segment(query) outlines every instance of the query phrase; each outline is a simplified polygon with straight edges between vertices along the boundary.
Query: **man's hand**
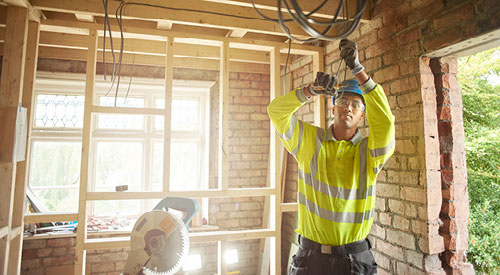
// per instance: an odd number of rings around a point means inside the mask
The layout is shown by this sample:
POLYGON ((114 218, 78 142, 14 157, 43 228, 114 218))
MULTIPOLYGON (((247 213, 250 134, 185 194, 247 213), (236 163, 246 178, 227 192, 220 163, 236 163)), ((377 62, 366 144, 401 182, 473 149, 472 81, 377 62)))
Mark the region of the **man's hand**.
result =
POLYGON ((350 40, 346 39, 342 39, 340 42, 339 46, 340 52, 340 57, 345 60, 345 61, 347 65, 351 70, 351 72, 354 76, 358 74, 364 70, 364 67, 360 64, 358 54, 357 44, 354 42, 350 40))
POLYGON ((323 72, 317 72, 317 74, 313 85, 310 85, 307 87, 309 91, 312 95, 317 95, 321 94, 332 95, 335 93, 335 84, 337 83, 337 79, 333 76, 325 73, 323 72))

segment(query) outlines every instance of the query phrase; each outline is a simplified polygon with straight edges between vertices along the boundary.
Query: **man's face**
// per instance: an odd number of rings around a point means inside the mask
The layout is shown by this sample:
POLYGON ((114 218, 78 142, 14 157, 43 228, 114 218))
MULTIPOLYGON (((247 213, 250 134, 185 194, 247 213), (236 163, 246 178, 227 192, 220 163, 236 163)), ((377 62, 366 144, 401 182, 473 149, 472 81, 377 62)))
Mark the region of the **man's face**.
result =
POLYGON ((345 94, 340 98, 336 99, 336 104, 332 109, 332 113, 334 116, 334 124, 343 128, 348 129, 356 128, 358 126, 358 122, 364 117, 365 113, 365 106, 363 105, 361 97, 356 95, 350 94, 345 94))

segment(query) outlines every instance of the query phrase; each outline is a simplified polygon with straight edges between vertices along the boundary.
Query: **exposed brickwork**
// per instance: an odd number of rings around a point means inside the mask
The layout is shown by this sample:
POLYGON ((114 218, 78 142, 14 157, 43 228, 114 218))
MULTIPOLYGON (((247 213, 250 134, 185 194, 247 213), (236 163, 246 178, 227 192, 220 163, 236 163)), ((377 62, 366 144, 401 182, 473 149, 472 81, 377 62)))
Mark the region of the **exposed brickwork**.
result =
POLYGON ((443 222, 440 232, 444 236, 445 248, 444 258, 446 263, 445 267, 448 272, 454 274, 472 273, 472 266, 466 262, 465 252, 468 246, 468 231, 467 227, 469 214, 467 184, 467 174, 465 162, 465 149, 464 145, 465 139, 463 124, 461 91, 456 78, 457 70, 457 60, 452 58, 431 59, 431 68, 434 75, 437 95, 437 111, 441 161, 441 183, 443 190, 443 202, 440 213, 440 217, 443 222))
MULTIPOLYGON (((442 119, 460 115, 461 105, 447 105, 451 98, 437 96, 435 91, 447 86, 456 86, 453 73, 441 74, 442 84, 434 83, 435 76, 431 70, 430 59, 423 57, 428 53, 498 28, 500 24, 498 9, 492 1, 405 1, 384 0, 376 2, 370 22, 362 24, 349 38, 357 42, 360 50, 360 58, 368 73, 384 88, 396 120, 396 151, 378 177, 376 215, 370 238, 374 241, 374 253, 379 263, 379 274, 455 274, 472 272, 469 265, 464 263, 463 251, 467 244, 467 233, 463 231, 455 235, 454 231, 466 230, 466 223, 461 223, 461 218, 469 216, 466 206, 467 195, 463 187, 464 180, 454 181, 465 177, 465 164, 460 157, 452 154, 463 149, 463 140, 454 124, 442 119), (449 139, 442 138, 443 131, 447 132, 449 139), (449 150, 451 154, 441 154, 443 149, 449 150), (452 183, 445 184, 441 193, 442 181, 452 183), (445 215, 450 217, 449 222, 444 220, 445 215), (443 120, 438 127, 438 120, 443 120), (457 220, 452 214, 458 215, 457 220), (457 268, 449 266, 455 264, 457 268)), ((330 73, 336 72, 339 63, 338 41, 325 43, 325 70, 330 73)), ((302 85, 313 67, 300 59, 292 63, 294 86, 302 85)), ((292 200, 296 187, 294 180, 287 180, 286 198, 292 200)), ((305 107, 297 115, 306 114, 306 119, 313 117, 309 108, 305 107)), ((296 167, 289 163, 287 177, 294 177, 296 167)), ((442 67, 456 72, 456 65, 450 64, 442 67)), ((292 224, 289 216, 285 216, 283 226, 292 224)), ((366 121, 361 127, 364 134, 368 130, 366 121)), ((332 123, 332 117, 327 115, 327 124, 332 123)), ((327 108, 332 106, 327 99, 327 108)), ((288 236, 283 236, 283 245, 288 236)), ((289 257, 284 251, 283 257, 289 257)))

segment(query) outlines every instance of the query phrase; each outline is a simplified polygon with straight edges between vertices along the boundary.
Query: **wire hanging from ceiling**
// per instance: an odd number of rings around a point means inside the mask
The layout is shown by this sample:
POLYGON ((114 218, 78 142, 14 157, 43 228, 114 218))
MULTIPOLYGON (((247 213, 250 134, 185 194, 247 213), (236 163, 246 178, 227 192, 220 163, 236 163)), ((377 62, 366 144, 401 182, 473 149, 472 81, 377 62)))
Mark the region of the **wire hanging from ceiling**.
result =
POLYGON ((327 4, 329 0, 325 0, 310 12, 306 13, 301 8, 296 0, 277 0, 277 18, 271 18, 263 14, 255 4, 254 0, 251 0, 253 8, 263 19, 278 23, 286 35, 293 40, 303 42, 313 42, 320 39, 327 40, 335 40, 345 38, 353 32, 359 25, 363 13, 366 6, 367 0, 356 0, 356 10, 354 16, 349 17, 348 4, 346 0, 340 0, 336 10, 331 19, 321 20, 312 18, 316 13, 327 4), (300 38, 292 34, 285 23, 295 22, 312 38, 300 38), (284 19, 284 15, 288 15, 288 19, 284 19), (318 27, 323 28, 323 30, 319 30, 318 27))

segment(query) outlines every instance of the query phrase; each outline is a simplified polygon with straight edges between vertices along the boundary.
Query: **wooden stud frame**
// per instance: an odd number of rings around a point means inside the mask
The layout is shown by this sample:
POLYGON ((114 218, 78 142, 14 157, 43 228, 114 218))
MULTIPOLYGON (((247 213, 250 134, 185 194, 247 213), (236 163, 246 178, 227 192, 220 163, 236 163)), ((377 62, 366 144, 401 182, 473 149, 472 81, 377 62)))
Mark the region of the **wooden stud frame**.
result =
MULTIPOLYGON (((82 136, 82 159, 81 163, 79 213, 59 213, 44 215, 29 215, 23 218, 26 223, 45 221, 78 220, 80 226, 77 233, 75 274, 84 274, 86 249, 104 249, 128 247, 130 243, 130 237, 91 239, 87 239, 87 210, 90 200, 117 200, 162 198, 166 196, 180 196, 198 198, 206 198, 264 196, 269 198, 270 204, 269 228, 234 231, 190 232, 190 238, 192 243, 219 241, 220 254, 224 255, 228 241, 269 238, 271 251, 270 256, 271 274, 281 274, 281 214, 285 211, 296 211, 297 204, 281 202, 282 189, 280 165, 282 161, 281 144, 274 130, 271 130, 269 179, 271 186, 260 188, 229 188, 228 177, 228 132, 229 114, 228 110, 229 96, 229 72, 240 66, 237 60, 247 59, 242 63, 254 65, 259 62, 265 63, 260 72, 270 72, 271 88, 271 100, 281 95, 280 66, 283 61, 283 54, 287 52, 288 44, 231 37, 224 38, 206 35, 188 35, 171 31, 134 28, 126 28, 127 32, 139 37, 146 35, 163 41, 164 53, 153 55, 155 62, 149 62, 154 66, 161 55, 165 58, 162 64, 166 67, 165 86, 165 110, 139 109, 132 111, 143 114, 165 115, 164 154, 164 190, 160 192, 88 192, 89 181, 88 172, 91 150, 91 117, 93 113, 123 113, 130 112, 131 108, 121 108, 93 106, 92 101, 94 90, 96 64, 98 57, 100 36, 98 31, 102 26, 93 23, 81 22, 76 23, 41 19, 41 40, 47 28, 77 29, 76 33, 87 33, 86 38, 82 41, 80 36, 75 40, 79 46, 86 45, 87 51, 85 59, 87 63, 86 74, 84 121, 82 136), (170 162, 170 126, 172 91, 173 68, 182 63, 175 54, 179 49, 175 45, 194 44, 200 39, 210 41, 215 45, 219 45, 219 54, 214 54, 209 46, 204 46, 211 58, 192 57, 192 59, 209 61, 216 65, 220 71, 220 126, 219 189, 212 190, 171 192, 168 185, 170 162), (268 58, 269 62, 264 62, 257 52, 268 58)), ((311 46, 293 44, 291 54, 313 55, 314 69, 322 70, 323 48, 311 46)), ((22 227, 12 229, 2 225, 0 229, 0 236, 7 236, 12 231, 22 231, 22 227)), ((226 274, 225 262, 221 261, 218 269, 221 274, 226 274)), ((129 50, 132 52, 145 50, 140 48, 129 50)), ((58 49, 63 50, 85 50, 83 49, 58 49)), ((40 47, 40 58, 44 49, 40 47)))
MULTIPOLYGON (((27 8, 9 6, 7 9, 6 27, 5 36, 6 40, 4 50, 0 88, 0 131, 0 178, 0 237, 0 274, 13 274, 9 272, 18 270, 18 266, 22 236, 22 228, 19 224, 23 219, 13 219, 13 214, 16 213, 16 218, 20 216, 14 210, 14 206, 20 205, 13 200, 20 195, 15 195, 16 173, 17 163, 14 158, 14 154, 16 130, 16 121, 19 105, 22 101, 23 83, 25 68, 25 62, 28 27, 28 12, 27 8), (13 263, 10 262, 11 257, 17 261, 13 263), (11 247, 12 242, 12 251, 10 251, 11 247)), ((17 189, 19 194, 21 189, 17 189)))

